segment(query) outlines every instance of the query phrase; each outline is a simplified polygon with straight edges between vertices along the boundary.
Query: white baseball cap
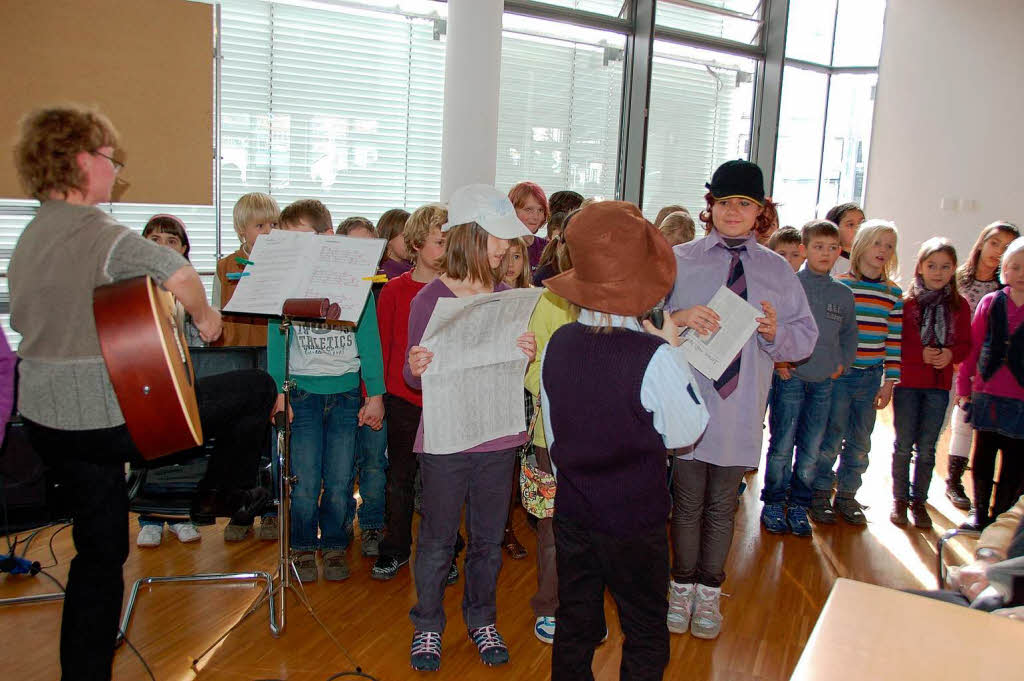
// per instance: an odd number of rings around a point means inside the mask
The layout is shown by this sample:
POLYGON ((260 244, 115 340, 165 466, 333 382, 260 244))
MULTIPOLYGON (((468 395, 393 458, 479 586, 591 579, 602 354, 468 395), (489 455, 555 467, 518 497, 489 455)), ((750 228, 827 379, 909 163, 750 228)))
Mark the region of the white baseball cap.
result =
POLYGON ((448 201, 448 221, 441 226, 442 231, 447 231, 456 226, 467 223, 475 222, 491 235, 503 239, 511 239, 533 235, 517 216, 515 209, 508 197, 492 186, 481 184, 474 184, 461 187, 454 192, 448 201))

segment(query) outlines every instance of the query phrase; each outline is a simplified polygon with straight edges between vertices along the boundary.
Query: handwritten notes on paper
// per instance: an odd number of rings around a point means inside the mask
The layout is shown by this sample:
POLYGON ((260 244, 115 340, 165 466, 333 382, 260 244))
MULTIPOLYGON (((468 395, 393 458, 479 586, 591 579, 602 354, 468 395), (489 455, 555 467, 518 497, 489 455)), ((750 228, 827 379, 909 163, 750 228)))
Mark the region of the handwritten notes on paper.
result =
POLYGON ((703 335, 689 328, 683 334, 684 342, 681 346, 691 366, 712 381, 717 380, 731 363, 758 326, 756 319, 764 313, 726 287, 722 286, 706 305, 715 311, 720 317, 720 328, 715 332, 703 335))
POLYGON ((372 284, 363 278, 374 275, 386 241, 377 239, 360 239, 342 236, 326 236, 308 232, 274 230, 257 238, 249 259, 255 264, 246 266, 244 276, 224 311, 255 314, 280 315, 284 301, 289 298, 327 298, 341 307, 340 320, 357 322, 372 284))
POLYGON ((517 434, 525 430, 523 379, 528 360, 515 341, 525 332, 537 300, 544 288, 511 290, 462 298, 440 298, 419 343, 434 353, 431 363, 422 377, 423 401, 424 449, 430 453, 445 454, 461 451, 499 437, 517 434))

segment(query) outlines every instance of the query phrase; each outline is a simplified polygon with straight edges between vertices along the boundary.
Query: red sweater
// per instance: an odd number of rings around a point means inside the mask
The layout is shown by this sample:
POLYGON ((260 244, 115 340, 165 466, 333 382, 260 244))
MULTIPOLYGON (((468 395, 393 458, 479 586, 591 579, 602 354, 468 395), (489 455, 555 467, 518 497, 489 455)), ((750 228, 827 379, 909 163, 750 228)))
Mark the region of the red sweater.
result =
POLYGON ((962 296, 958 296, 960 305, 953 311, 952 330, 952 344, 949 348, 953 354, 952 360, 942 371, 923 362, 923 347, 920 336, 919 307, 916 299, 909 297, 905 299, 903 309, 903 324, 901 348, 902 371, 899 387, 912 388, 949 390, 952 384, 954 365, 963 362, 971 349, 971 312, 968 302, 962 296))
POLYGON ((407 385, 403 376, 403 367, 406 359, 405 354, 407 346, 409 316, 411 301, 426 284, 414 281, 410 270, 387 282, 379 293, 377 304, 377 315, 382 349, 386 391, 391 394, 418 406, 422 406, 422 392, 407 385))

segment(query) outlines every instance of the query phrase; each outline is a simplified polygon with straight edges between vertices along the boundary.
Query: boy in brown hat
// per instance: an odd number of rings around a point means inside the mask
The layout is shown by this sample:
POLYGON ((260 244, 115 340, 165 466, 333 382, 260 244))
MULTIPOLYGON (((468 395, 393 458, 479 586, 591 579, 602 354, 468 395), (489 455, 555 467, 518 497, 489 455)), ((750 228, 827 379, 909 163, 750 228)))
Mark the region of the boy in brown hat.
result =
POLYGON ((574 268, 545 282, 549 289, 580 308, 579 321, 562 326, 547 344, 541 370, 541 398, 547 442, 558 479, 554 521, 559 603, 552 661, 552 679, 590 679, 593 651, 604 635, 603 593, 607 585, 617 603, 625 639, 620 670, 621 679, 661 679, 670 654, 667 624, 668 545, 664 525, 671 501, 665 481, 665 449, 690 446, 703 432, 709 418, 680 349, 676 325, 666 316, 663 330, 637 318, 656 306, 670 290, 675 277, 675 260, 665 238, 628 202, 602 202, 586 206, 564 232, 574 268), (581 417, 580 404, 585 402, 588 418, 581 417))

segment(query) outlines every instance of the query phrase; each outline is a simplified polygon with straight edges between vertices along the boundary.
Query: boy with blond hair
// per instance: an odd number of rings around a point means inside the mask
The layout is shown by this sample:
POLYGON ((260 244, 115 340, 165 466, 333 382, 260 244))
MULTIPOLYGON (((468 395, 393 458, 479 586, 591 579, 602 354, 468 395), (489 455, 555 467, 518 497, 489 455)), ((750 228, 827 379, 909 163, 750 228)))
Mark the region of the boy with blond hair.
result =
MULTIPOLYGON (((213 294, 213 303, 221 309, 229 303, 239 280, 228 276, 240 274, 246 266, 238 260, 247 259, 257 238, 278 226, 280 210, 275 200, 269 195, 257 191, 241 196, 233 208, 233 224, 241 245, 237 251, 221 259, 217 263, 213 294)), ((224 332, 220 339, 211 345, 227 347, 232 346, 267 346, 267 323, 265 318, 231 315, 224 320, 224 332)))

